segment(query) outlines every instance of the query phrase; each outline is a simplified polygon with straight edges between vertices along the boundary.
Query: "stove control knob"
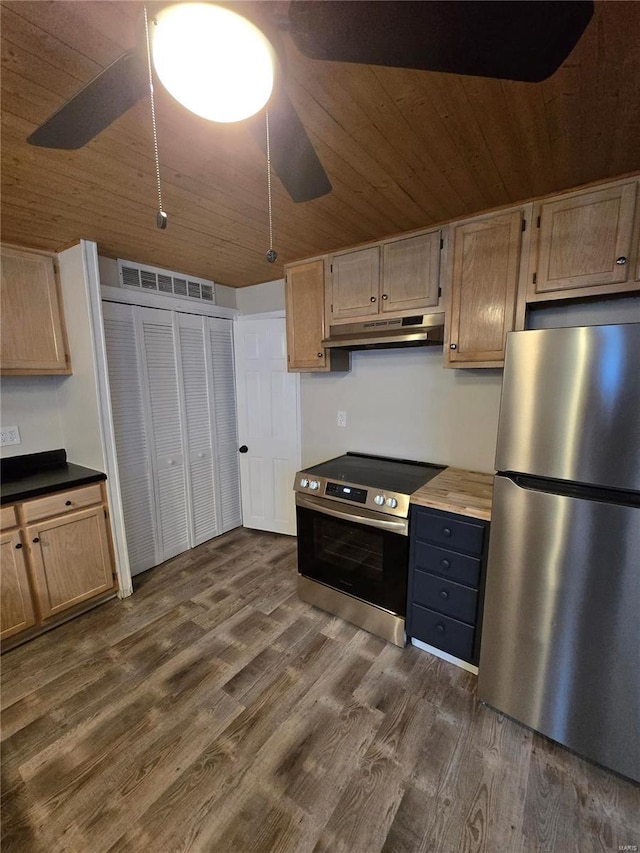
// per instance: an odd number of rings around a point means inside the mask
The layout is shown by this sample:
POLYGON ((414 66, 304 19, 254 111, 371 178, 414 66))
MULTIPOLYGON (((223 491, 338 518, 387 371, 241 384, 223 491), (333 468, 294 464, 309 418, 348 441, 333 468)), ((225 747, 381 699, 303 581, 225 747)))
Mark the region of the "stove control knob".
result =
POLYGON ((300 487, 305 488, 309 486, 309 480, 306 478, 301 478, 301 479, 299 483, 300 487))
POLYGON ((309 483, 309 488, 312 490, 318 490, 320 485, 318 481, 312 479, 309 483))
POLYGON ((374 503, 379 506, 380 506, 384 505, 385 501, 385 499, 383 495, 379 494, 374 497, 374 503))
POLYGON ((386 500, 386 504, 389 508, 394 509, 397 507, 398 503, 397 499, 393 497, 391 497, 386 500))

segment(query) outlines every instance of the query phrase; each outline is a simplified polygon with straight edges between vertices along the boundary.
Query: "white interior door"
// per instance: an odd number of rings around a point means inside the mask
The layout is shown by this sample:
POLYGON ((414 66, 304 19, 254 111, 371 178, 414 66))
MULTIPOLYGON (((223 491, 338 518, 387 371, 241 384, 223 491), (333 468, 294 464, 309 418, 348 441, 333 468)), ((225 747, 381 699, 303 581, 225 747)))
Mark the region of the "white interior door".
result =
POLYGON ((247 447, 247 451, 239 454, 241 479, 243 522, 245 527, 295 535, 295 507, 293 491, 294 476, 300 465, 299 374, 287 373, 285 318, 238 318, 234 331, 238 419, 238 444, 247 447))

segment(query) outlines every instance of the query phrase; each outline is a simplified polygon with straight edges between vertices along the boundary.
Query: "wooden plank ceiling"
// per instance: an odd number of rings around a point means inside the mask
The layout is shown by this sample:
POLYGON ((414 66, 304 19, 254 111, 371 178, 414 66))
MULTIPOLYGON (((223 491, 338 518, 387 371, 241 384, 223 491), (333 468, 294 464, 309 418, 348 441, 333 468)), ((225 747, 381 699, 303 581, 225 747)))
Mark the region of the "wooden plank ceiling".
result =
POLYGON ((276 178, 274 182, 274 242, 279 261, 271 266, 264 257, 268 242, 265 158, 243 124, 215 125, 191 115, 156 86, 163 193, 170 226, 162 233, 155 228, 156 197, 149 102, 147 97, 80 151, 53 151, 28 146, 26 137, 96 74, 134 44, 141 6, 136 2, 3 2, 1 7, 2 107, 2 240, 57 252, 84 237, 97 242, 101 253, 205 277, 232 286, 245 286, 282 276, 282 263, 512 202, 640 169, 640 2, 601 2, 580 43, 556 74, 542 84, 529 84, 305 59, 289 41, 286 86, 334 187, 329 196, 294 205, 276 178))

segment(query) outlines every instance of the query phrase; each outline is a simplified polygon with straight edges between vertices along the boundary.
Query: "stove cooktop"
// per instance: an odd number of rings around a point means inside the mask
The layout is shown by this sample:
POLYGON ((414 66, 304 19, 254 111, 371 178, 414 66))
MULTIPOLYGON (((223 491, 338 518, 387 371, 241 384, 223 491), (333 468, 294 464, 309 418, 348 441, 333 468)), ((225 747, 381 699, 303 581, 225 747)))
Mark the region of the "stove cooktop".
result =
POLYGON ((305 469, 301 473, 322 477, 335 482, 344 482, 409 496, 419 488, 439 474, 446 466, 392 458, 349 452, 344 455, 305 469))

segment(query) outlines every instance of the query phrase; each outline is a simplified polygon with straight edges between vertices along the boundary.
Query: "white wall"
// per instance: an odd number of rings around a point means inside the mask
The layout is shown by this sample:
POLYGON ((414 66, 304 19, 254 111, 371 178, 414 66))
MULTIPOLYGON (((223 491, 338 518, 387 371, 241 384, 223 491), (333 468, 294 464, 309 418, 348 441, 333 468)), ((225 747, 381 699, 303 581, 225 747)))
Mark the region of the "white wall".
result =
POLYGON ((480 471, 493 471, 502 374, 500 370, 445 370, 442 366, 442 347, 431 347, 357 352, 352 353, 352 368, 349 374, 302 374, 302 441, 303 465, 309 465, 351 450, 444 464, 480 471), (347 413, 347 427, 336 426, 336 414, 339 409, 347 413))
MULTIPOLYGON (((352 352, 352 369, 350 374, 302 374, 302 441, 303 465, 309 465, 352 450, 446 464, 477 471, 493 472, 502 376, 502 370, 455 370, 442 368, 442 348, 430 348, 352 352), (347 428, 336 427, 337 410, 347 412, 347 428)), ((574 305, 558 304, 530 311, 529 327, 539 328, 600 323, 640 322, 640 296, 574 305)))
POLYGON ((236 289, 236 295, 237 307, 241 314, 247 314, 262 313, 285 309, 285 292, 284 279, 279 279, 260 284, 236 289))
MULTIPOLYGON (((118 287, 120 286, 117 263, 114 259, 99 256, 98 261, 100 277, 100 283, 105 286, 118 287)), ((237 309, 236 298, 236 289, 225 285, 215 284, 215 301, 217 305, 237 309)))
POLYGON ((63 378, 58 387, 58 406, 64 444, 70 462, 105 471, 105 461, 102 449, 94 352, 87 287, 88 274, 85 269, 82 245, 77 245, 59 254, 60 277, 73 374, 63 378))
POLYGON ((25 377, 3 377, 1 388, 1 422, 3 426, 18 425, 22 444, 0 447, 0 457, 15 456, 57 449, 64 447, 64 442, 58 406, 57 389, 61 376, 27 376, 25 377))

